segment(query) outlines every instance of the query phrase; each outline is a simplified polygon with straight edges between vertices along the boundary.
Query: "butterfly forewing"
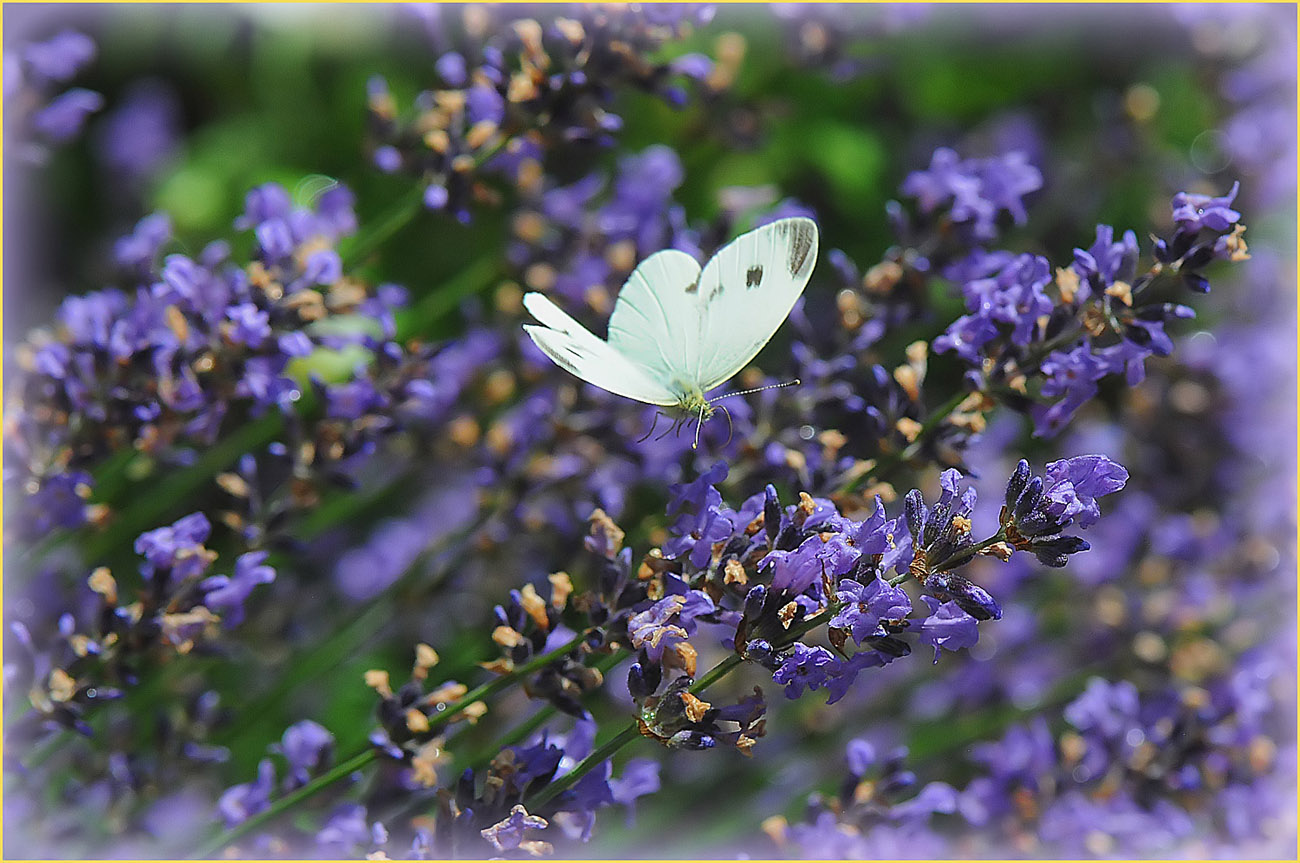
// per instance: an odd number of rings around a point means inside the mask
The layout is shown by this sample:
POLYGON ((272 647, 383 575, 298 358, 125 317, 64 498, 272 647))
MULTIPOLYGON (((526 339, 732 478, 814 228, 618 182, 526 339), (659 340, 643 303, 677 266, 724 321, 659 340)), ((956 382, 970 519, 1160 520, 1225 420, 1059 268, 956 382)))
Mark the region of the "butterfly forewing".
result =
POLYGON ((580 378, 598 387, 618 395, 651 404, 668 406, 676 404, 680 397, 652 373, 621 353, 608 343, 599 339, 542 294, 530 293, 524 296, 524 303, 529 312, 545 326, 525 325, 524 329, 541 350, 558 365, 580 378))
POLYGON ((718 251, 703 269, 699 282, 698 361, 692 375, 703 393, 730 379, 757 355, 784 321, 809 280, 818 253, 818 234, 815 222, 806 218, 782 219, 741 236, 718 251))
POLYGON ((652 255, 639 264, 619 292, 608 328, 608 340, 610 345, 636 363, 651 371, 654 377, 670 386, 694 384, 699 360, 700 344, 690 336, 697 331, 699 320, 698 289, 701 272, 699 263, 688 254, 677 250, 663 250, 652 255))

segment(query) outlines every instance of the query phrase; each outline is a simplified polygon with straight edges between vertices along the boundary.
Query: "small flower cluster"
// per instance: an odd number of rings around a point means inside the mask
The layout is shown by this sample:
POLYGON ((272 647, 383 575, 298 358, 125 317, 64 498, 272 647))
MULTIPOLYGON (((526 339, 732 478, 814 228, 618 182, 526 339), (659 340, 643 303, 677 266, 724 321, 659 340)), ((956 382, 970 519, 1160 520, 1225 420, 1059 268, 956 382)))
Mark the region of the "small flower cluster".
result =
POLYGON ((906 768, 908 748, 896 747, 882 755, 869 740, 860 737, 849 742, 845 750, 848 771, 833 795, 812 794, 804 821, 792 824, 780 815, 764 820, 762 831, 787 856, 810 859, 881 859, 913 855, 920 857, 943 857, 949 845, 929 827, 932 816, 952 814, 957 808, 958 792, 945 782, 930 782, 915 792, 918 777, 906 768))
MULTIPOLYGON (((273 752, 282 756, 288 768, 278 789, 285 794, 306 784, 312 776, 320 774, 330 767, 333 757, 334 737, 327 729, 310 720, 303 720, 286 729, 280 742, 269 747, 273 752)), ((277 790, 275 762, 269 757, 259 761, 257 780, 227 788, 218 802, 218 807, 227 826, 234 826, 269 807, 272 793, 277 790)))
POLYGON ((51 95, 66 85, 97 56, 97 45, 88 35, 68 28, 45 40, 18 45, 4 55, 4 96, 8 117, 6 133, 18 129, 17 140, 36 139, 28 143, 20 143, 16 150, 27 160, 42 161, 45 151, 35 140, 47 145, 61 144, 77 137, 89 116, 103 108, 104 100, 102 94, 80 87, 72 87, 51 95))
POLYGON ((1122 374, 1130 387, 1142 382, 1147 357, 1169 355, 1174 345, 1165 328, 1171 321, 1195 315, 1189 307, 1171 302, 1137 302, 1163 272, 1179 274, 1185 286, 1204 293, 1209 285, 1201 271, 1215 260, 1241 261, 1248 258, 1239 213, 1230 208, 1236 189, 1221 199, 1181 193, 1172 201, 1177 230, 1170 240, 1156 240, 1152 268, 1138 276, 1139 250, 1135 234, 1129 230, 1118 241, 1111 226, 1098 225, 1094 244, 1086 250, 1076 248, 1072 265, 1053 271, 1043 256, 977 249, 944 268, 944 276, 961 287, 969 313, 956 320, 934 344, 936 352, 952 351, 973 367, 967 379, 972 388, 1033 414, 1038 435, 1057 433, 1078 408, 1095 396, 1101 379, 1122 374))
MULTIPOLYGON (((409 845, 406 855, 419 859, 490 855, 518 851, 534 857, 551 853, 554 842, 589 840, 598 810, 617 803, 629 807, 637 797, 659 790, 657 762, 632 759, 616 779, 608 760, 550 801, 524 808, 531 795, 567 774, 593 751, 596 723, 581 718, 566 735, 545 731, 523 744, 506 747, 483 768, 467 768, 433 798, 433 815, 397 816, 371 822, 369 811, 396 796, 434 791, 442 781, 439 773, 453 760, 447 734, 430 732, 430 720, 453 708, 471 724, 486 713, 483 702, 464 703, 465 686, 450 680, 423 694, 423 685, 439 658, 430 646, 418 644, 411 680, 394 693, 385 672, 369 671, 367 681, 382 697, 379 713, 383 727, 370 737, 378 752, 406 767, 394 779, 375 784, 361 801, 337 802, 314 837, 317 849, 352 854, 387 852, 409 845)), ((274 795, 289 793, 331 766, 333 735, 307 720, 289 728, 273 750, 284 756, 290 771, 277 787, 275 765, 269 757, 259 764, 257 779, 227 789, 218 809, 230 828, 271 807, 274 795)), ((279 830, 255 841, 268 850, 291 850, 307 837, 279 830)))
POLYGON ((132 597, 107 567, 96 568, 85 581, 94 598, 84 604, 80 613, 66 612, 58 619, 57 633, 34 632, 18 620, 10 625, 19 647, 12 654, 21 658, 6 665, 7 684, 14 686, 24 679, 31 709, 19 722, 26 735, 36 736, 50 727, 72 728, 88 736, 92 731, 83 718, 89 708, 121 697, 123 687, 135 685, 147 665, 158 662, 160 656, 184 655, 216 637, 218 623, 231 628, 242 622, 245 604, 257 586, 273 582, 277 573, 266 563, 268 552, 254 551, 238 555, 231 574, 207 575, 218 556, 205 546, 212 528, 204 514, 195 512, 170 525, 143 533, 135 541, 135 552, 144 559, 140 568, 141 586, 132 597))
POLYGON ((529 289, 559 295, 573 304, 583 304, 606 314, 612 307, 615 294, 639 261, 663 248, 676 248, 699 255, 699 236, 687 227, 683 209, 673 202, 673 193, 686 177, 678 153, 665 146, 658 145, 621 159, 611 179, 596 171, 574 183, 563 186, 545 183, 523 202, 513 221, 514 240, 508 253, 511 264, 529 289))
POLYGON ((896 752, 879 779, 864 779, 867 745, 857 740, 848 746, 849 773, 835 798, 813 797, 806 821, 792 826, 773 818, 764 828, 787 853, 805 857, 872 859, 901 846, 936 858, 1014 850, 1024 854, 1074 857, 1162 855, 1191 847, 1210 857, 1272 846, 1286 831, 1275 804, 1262 798, 1269 793, 1265 779, 1280 759, 1294 758, 1294 746, 1280 752, 1266 728, 1276 708, 1269 692, 1287 672, 1278 660, 1254 654, 1232 674, 1209 685, 1142 694, 1130 683, 1091 678, 1085 691, 1063 710, 1070 728, 1054 736, 1044 718, 1010 729, 999 741, 977 745, 972 752, 978 775, 959 790, 943 783, 931 783, 910 799, 898 803, 893 799, 916 780, 895 764, 907 751, 896 752))
POLYGON ((713 64, 702 55, 688 55, 668 64, 651 58, 662 45, 712 17, 710 8, 686 5, 622 8, 573 4, 542 10, 470 5, 461 10, 462 34, 449 35, 450 16, 436 8, 416 12, 429 17, 430 38, 438 55, 435 65, 440 87, 417 95, 411 114, 404 117, 383 78, 371 79, 369 97, 372 134, 378 142, 373 158, 381 171, 413 173, 424 186, 424 206, 449 212, 468 222, 471 202, 494 194, 480 181, 479 173, 498 173, 526 191, 541 180, 541 162, 548 150, 577 143, 605 145, 622 126, 622 119, 610 110, 613 96, 622 87, 654 92, 676 107, 688 99, 675 78, 706 82, 713 64))
POLYGON ((982 242, 994 239, 999 233, 997 221, 1003 213, 1008 214, 1016 225, 1023 225, 1027 219, 1024 197, 1042 188, 1042 175, 1023 152, 1017 151, 984 159, 964 158, 949 148, 940 148, 934 151, 929 169, 908 174, 901 187, 902 194, 915 199, 922 214, 932 220, 944 220, 967 234, 969 239, 982 242))
POLYGON ((844 518, 831 502, 802 494, 800 504, 782 508, 773 488, 749 498, 737 512, 725 506, 714 485, 727 476, 722 462, 695 481, 675 488, 673 509, 681 511, 662 556, 646 558, 648 572, 665 572, 679 586, 628 620, 628 633, 639 657, 628 682, 635 695, 649 696, 668 672, 681 668, 691 677, 697 650, 689 641, 699 623, 720 624, 730 633, 724 642, 744 658, 766 666, 791 699, 807 690, 828 689, 831 703, 845 696, 861 670, 886 664, 911 652, 905 633, 939 652, 970 647, 978 638, 977 622, 1001 617, 1001 606, 983 589, 952 571, 981 554, 1008 559, 1015 548, 1062 555, 1086 549, 1084 541, 1060 536, 1077 515, 1079 526, 1087 527, 1097 497, 1120 489, 1126 476, 1122 468, 1102 456, 1082 456, 1049 465, 1047 503, 1042 495, 1043 479, 1027 480, 1027 465, 1010 480, 1012 489, 1028 483, 1033 489, 1014 498, 1033 500, 991 537, 977 544, 972 537, 973 488, 959 493, 957 470, 944 472, 940 499, 928 510, 918 490, 907 494, 906 517, 890 519, 878 498, 874 512, 861 522, 844 518), (913 618, 914 600, 899 586, 911 577, 920 585, 927 614, 913 618), (800 642, 799 636, 826 622, 831 648, 800 642), (847 655, 843 650, 850 639, 862 650, 847 655), (1014 532, 1019 524, 1032 538, 1014 532))
MULTIPOLYGON (((274 444, 272 454, 298 476, 291 505, 312 501, 318 478, 338 477, 346 460, 373 449, 375 439, 392 428, 398 415, 437 422, 454 400, 464 373, 432 380, 429 372, 464 364, 420 350, 409 352, 395 342, 394 311, 406 302, 403 289, 385 284, 373 292, 345 274, 336 243, 357 230, 350 191, 338 185, 323 193, 312 208, 295 206, 283 188, 268 184, 252 191, 235 228, 252 231, 257 245, 251 262, 236 264, 225 242, 210 243, 197 257, 171 253, 158 265, 159 252, 171 239, 170 221, 162 214, 146 217, 114 249, 127 289, 112 288, 64 301, 57 330, 36 333, 18 351, 20 373, 11 389, 6 441, 11 481, 27 495, 19 532, 30 537, 103 517, 103 509, 86 505, 94 490, 86 467, 99 463, 107 453, 130 447, 158 461, 185 464, 233 423, 268 411, 289 418, 310 389, 320 407, 320 419, 312 424, 289 423, 296 445, 274 444)), ((227 489, 247 489, 247 482, 232 482, 227 489)))
POLYGON ((636 798, 659 790, 659 763, 645 759, 632 759, 616 779, 608 759, 565 792, 542 805, 524 808, 528 795, 571 772, 594 748, 596 723, 580 720, 568 734, 541 733, 528 744, 506 748, 491 763, 481 780, 468 768, 455 783, 453 794, 440 798, 433 830, 418 832, 415 841, 426 848, 425 856, 441 859, 452 857, 511 854, 539 856, 549 855, 558 842, 587 842, 591 837, 597 810, 616 804, 630 808, 636 798))

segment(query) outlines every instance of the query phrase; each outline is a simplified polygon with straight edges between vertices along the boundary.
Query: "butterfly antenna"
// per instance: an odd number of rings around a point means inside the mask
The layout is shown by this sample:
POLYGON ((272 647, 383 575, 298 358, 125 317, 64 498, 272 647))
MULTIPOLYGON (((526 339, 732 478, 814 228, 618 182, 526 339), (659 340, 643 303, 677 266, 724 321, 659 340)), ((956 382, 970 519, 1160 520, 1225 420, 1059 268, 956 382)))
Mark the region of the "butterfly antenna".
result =
POLYGON ((792 380, 770 385, 734 392, 729 392, 710 400, 709 404, 720 401, 726 398, 751 394, 767 390, 787 387, 801 384, 801 379, 794 379, 792 380))
POLYGON ((653 420, 651 428, 640 438, 635 441, 637 443, 643 442, 649 438, 657 426, 658 419, 663 415, 662 411, 656 410, 653 420))
POLYGON ((701 405, 697 418, 694 439, 692 446, 693 451, 694 450, 698 449, 699 437, 703 422, 704 411, 707 409, 707 403, 701 405))

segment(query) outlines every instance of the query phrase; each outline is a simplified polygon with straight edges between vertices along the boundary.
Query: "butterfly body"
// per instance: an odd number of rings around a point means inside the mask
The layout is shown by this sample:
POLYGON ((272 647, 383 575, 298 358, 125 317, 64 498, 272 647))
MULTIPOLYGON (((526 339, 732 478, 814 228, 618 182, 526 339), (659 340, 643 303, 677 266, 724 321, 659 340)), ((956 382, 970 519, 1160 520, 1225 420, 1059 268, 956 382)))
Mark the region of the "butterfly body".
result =
POLYGON ((676 409, 683 417, 705 420, 714 412, 707 394, 730 379, 755 357, 784 321, 806 285, 816 260, 819 236, 814 221, 804 218, 788 218, 757 228, 722 247, 702 269, 694 258, 679 250, 662 250, 640 262, 620 291, 608 327, 608 339, 602 341, 539 292, 526 294, 523 303, 540 324, 525 324, 524 329, 546 355, 574 375, 609 392, 649 404, 676 409))

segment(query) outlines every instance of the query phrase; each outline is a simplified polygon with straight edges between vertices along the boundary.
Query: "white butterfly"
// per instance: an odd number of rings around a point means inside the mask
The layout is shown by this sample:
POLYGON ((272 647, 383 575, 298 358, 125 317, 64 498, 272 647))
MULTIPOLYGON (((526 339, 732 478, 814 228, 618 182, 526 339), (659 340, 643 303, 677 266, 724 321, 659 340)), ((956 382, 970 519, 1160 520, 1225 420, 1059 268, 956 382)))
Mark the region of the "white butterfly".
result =
POLYGON ((558 365, 598 388, 648 404, 676 407, 683 415, 703 421, 713 414, 705 395, 738 373, 770 340, 806 286, 817 258, 818 232, 815 222, 806 218, 784 218, 745 234, 720 249, 702 270, 695 258, 679 250, 661 250, 639 263, 619 293, 608 325, 608 341, 601 340, 540 293, 526 293, 523 302, 530 313, 544 326, 523 325, 531 338, 558 365))

